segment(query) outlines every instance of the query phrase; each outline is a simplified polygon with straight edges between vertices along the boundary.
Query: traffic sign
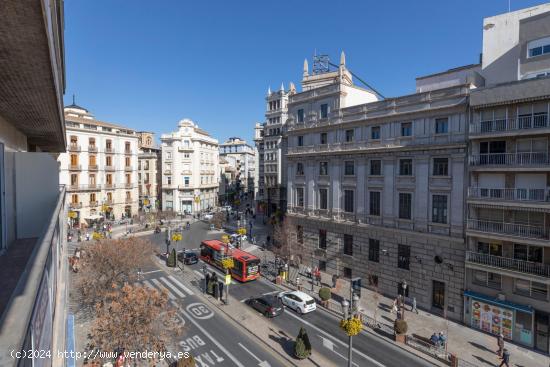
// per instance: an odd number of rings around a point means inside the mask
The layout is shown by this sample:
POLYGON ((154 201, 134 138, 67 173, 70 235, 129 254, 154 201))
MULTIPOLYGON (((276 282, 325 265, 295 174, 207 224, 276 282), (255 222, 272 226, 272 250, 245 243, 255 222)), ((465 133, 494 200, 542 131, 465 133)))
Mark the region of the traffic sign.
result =
POLYGON ((227 285, 231 284, 231 276, 230 274, 226 274, 225 277, 225 284, 227 285))
POLYGON ((78 218, 77 217, 77 213, 74 211, 69 211, 68 213, 68 217, 72 219, 78 218))
POLYGON ((179 233, 174 233, 172 236, 172 240, 174 241, 178 241, 182 240, 182 235, 179 233))

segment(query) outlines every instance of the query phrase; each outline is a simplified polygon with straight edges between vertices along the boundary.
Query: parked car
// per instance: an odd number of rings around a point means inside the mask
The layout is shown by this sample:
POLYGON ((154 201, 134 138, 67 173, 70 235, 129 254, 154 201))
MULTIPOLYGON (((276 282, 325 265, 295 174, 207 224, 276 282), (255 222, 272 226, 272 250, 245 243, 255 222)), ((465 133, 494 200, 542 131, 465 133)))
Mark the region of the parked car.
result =
POLYGON ((252 297, 247 300, 246 303, 264 315, 264 316, 269 318, 278 316, 284 311, 284 307, 279 298, 273 295, 265 295, 258 297, 252 297))
POLYGON ((284 305, 294 310, 300 314, 304 314, 316 310, 316 303, 314 299, 306 293, 299 291, 286 291, 278 294, 278 298, 282 301, 283 305, 284 305))
POLYGON ((230 212, 232 211, 232 207, 229 205, 225 205, 227 206, 223 206, 222 209, 223 211, 230 212))
POLYGON ((207 213, 203 214, 203 219, 207 220, 211 220, 213 218, 213 214, 211 213, 207 213))
POLYGON ((186 252, 182 252, 178 253, 178 259, 179 261, 184 263, 185 264, 194 264, 198 262, 198 256, 195 252, 185 251, 186 252))

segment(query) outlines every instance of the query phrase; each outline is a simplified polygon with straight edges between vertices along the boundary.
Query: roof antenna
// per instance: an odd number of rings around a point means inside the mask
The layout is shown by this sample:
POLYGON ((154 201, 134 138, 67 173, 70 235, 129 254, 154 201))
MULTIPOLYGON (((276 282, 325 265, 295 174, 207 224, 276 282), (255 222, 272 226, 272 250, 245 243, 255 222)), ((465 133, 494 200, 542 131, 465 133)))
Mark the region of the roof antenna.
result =
POLYGON ((508 12, 512 11, 511 10, 511 0, 508 0, 508 12))
POLYGON ((71 104, 75 105, 75 95, 73 92, 73 103, 71 104))

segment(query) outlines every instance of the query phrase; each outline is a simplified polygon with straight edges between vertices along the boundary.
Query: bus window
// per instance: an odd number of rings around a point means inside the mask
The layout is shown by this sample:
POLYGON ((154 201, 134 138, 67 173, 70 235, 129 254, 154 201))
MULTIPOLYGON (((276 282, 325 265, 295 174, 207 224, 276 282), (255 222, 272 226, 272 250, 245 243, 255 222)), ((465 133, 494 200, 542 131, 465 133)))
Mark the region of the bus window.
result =
POLYGON ((213 258, 212 257, 212 250, 210 247, 206 246, 203 244, 201 244, 200 249, 202 258, 203 257, 213 258))
POLYGON ((241 260, 235 259, 234 260, 234 266, 232 270, 232 273, 239 277, 243 278, 243 263, 241 260))
POLYGON ((249 260, 247 263, 247 272, 246 277, 252 276, 257 274, 259 269, 260 260, 256 259, 257 260, 249 260))

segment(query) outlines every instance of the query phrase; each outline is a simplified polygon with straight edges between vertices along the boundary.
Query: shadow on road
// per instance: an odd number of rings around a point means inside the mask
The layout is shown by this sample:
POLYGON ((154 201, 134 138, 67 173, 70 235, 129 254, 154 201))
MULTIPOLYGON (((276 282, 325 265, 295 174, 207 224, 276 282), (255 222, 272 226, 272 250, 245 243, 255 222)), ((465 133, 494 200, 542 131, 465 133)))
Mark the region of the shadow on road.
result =
POLYGON ((269 338, 274 341, 277 342, 290 357, 294 358, 294 341, 288 337, 284 331, 280 330, 278 332, 271 328, 269 329, 272 333, 269 334, 269 338))
POLYGON ((473 342, 469 341, 469 345, 470 344, 475 347, 484 351, 495 353, 493 352, 496 352, 488 348, 483 345, 473 342))

